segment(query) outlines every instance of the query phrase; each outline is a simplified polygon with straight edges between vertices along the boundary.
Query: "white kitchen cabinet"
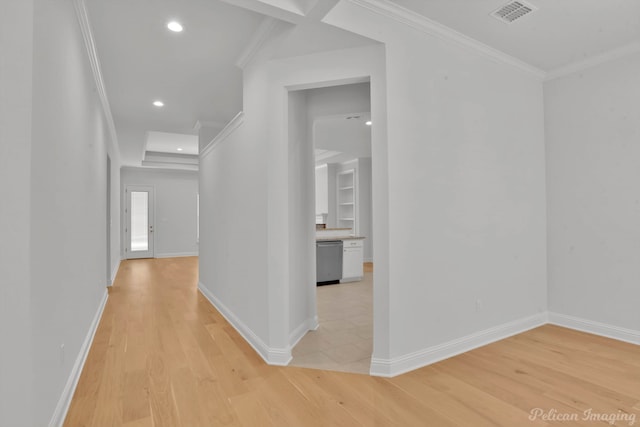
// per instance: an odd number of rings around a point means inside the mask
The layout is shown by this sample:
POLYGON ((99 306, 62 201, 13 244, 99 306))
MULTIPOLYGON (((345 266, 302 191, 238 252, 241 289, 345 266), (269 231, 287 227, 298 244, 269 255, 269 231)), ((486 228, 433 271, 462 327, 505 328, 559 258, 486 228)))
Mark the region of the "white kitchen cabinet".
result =
POLYGON ((343 265, 342 278, 341 282, 357 281, 362 279, 363 275, 363 241, 360 239, 348 239, 343 241, 343 265))

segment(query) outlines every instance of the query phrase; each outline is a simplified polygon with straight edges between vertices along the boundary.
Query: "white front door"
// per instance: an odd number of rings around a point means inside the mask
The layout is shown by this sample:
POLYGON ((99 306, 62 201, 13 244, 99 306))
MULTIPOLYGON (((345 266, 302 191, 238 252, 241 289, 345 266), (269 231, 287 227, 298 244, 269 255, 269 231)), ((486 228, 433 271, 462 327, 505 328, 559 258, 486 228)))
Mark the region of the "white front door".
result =
POLYGON ((125 216, 126 218, 125 235, 127 259, 144 258, 154 258, 154 188, 151 186, 146 186, 130 185, 125 188, 126 200, 125 216))

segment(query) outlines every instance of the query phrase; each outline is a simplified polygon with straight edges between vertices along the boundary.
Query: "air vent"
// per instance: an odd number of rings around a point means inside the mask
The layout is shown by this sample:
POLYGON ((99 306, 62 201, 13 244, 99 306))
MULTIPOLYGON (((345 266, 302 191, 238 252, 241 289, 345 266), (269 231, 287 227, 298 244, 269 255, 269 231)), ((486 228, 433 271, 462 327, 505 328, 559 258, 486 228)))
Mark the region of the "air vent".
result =
POLYGON ((509 24, 538 9, 534 6, 521 0, 510 2, 491 13, 491 17, 492 16, 501 21, 509 24))

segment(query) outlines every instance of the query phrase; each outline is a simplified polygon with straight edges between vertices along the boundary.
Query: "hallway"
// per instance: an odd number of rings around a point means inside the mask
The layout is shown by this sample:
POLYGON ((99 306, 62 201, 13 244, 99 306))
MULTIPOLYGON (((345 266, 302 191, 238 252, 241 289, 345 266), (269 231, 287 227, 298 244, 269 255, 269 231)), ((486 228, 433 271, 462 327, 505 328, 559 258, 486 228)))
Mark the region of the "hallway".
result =
MULTIPOLYGON (((183 426, 187 427, 236 425, 249 426, 425 426, 550 425, 538 420, 529 422, 530 411, 536 407, 580 414, 589 407, 600 413, 637 412, 640 395, 637 385, 640 378, 640 354, 637 346, 548 325, 507 339, 392 379, 300 368, 268 366, 197 290, 197 257, 123 261, 115 282, 67 416, 65 426, 183 426)), ((563 426, 580 424, 562 422, 563 426)))

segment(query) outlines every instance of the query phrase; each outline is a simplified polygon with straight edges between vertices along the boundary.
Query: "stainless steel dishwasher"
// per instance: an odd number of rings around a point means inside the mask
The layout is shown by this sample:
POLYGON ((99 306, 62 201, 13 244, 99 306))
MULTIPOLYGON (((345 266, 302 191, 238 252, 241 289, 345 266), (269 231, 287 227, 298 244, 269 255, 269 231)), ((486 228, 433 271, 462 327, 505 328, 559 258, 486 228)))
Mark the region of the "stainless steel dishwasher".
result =
POLYGON ((316 241, 316 258, 317 276, 316 281, 318 285, 332 284, 339 283, 342 277, 343 255, 343 243, 340 239, 335 241, 316 241))

